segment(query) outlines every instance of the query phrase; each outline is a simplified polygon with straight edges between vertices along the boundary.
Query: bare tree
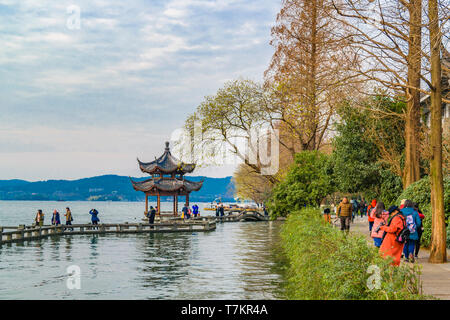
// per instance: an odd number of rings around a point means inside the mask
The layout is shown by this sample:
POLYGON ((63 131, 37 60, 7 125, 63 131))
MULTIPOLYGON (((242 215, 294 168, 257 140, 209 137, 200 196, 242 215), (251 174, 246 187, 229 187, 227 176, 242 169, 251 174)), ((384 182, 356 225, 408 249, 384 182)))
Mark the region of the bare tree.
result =
POLYGON ((442 116, 441 112, 442 104, 442 92, 441 81, 442 77, 441 64, 441 37, 439 23, 438 5, 437 0, 428 0, 429 30, 431 54, 431 80, 432 84, 431 91, 431 143, 432 155, 430 167, 431 193, 432 221, 432 232, 430 256, 429 261, 432 263, 445 263, 447 260, 446 245, 446 233, 444 203, 444 193, 442 169, 442 116))

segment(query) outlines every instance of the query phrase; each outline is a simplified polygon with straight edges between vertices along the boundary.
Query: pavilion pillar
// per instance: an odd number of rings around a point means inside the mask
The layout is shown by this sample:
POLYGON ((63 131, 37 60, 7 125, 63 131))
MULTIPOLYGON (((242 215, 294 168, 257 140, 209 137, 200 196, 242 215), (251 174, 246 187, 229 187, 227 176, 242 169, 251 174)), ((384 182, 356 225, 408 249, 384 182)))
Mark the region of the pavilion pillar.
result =
POLYGON ((174 212, 176 212, 176 216, 178 216, 178 194, 176 194, 175 197, 175 204, 176 202, 175 207, 176 211, 174 212))
POLYGON ((157 198, 157 206, 158 210, 157 211, 157 215, 159 216, 161 212, 160 201, 160 195, 158 191, 157 198))
POLYGON ((148 195, 146 192, 145 197, 146 195, 145 199, 146 197, 145 211, 145 215, 149 214, 148 213, 148 195))
POLYGON ((189 208, 189 194, 190 193, 186 194, 186 204, 189 208))
POLYGON ((176 197, 174 194, 173 199, 173 215, 176 216, 176 197))

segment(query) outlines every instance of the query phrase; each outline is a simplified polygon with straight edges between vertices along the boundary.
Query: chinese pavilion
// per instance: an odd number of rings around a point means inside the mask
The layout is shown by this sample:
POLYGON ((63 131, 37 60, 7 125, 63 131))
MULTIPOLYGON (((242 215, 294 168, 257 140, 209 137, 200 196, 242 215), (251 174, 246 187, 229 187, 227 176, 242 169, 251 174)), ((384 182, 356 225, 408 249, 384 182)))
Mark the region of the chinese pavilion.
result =
POLYGON ((184 174, 193 172, 195 168, 195 164, 186 164, 173 157, 170 151, 169 142, 166 142, 166 147, 163 155, 151 162, 143 163, 137 158, 141 171, 151 175, 152 178, 140 182, 130 179, 134 189, 145 193, 146 197, 145 213, 148 214, 148 196, 157 196, 157 215, 161 215, 160 196, 173 196, 173 215, 178 216, 178 196, 185 196, 187 205, 189 206, 189 194, 194 191, 199 191, 203 184, 203 180, 198 182, 191 181, 184 178, 184 174))

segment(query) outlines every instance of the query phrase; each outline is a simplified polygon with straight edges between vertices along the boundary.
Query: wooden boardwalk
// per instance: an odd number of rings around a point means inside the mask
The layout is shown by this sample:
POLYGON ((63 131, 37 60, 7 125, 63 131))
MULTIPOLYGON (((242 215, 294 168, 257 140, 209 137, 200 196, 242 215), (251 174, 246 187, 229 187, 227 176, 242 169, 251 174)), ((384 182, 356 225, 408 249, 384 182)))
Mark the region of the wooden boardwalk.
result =
POLYGON ((89 224, 75 224, 71 226, 62 225, 54 226, 28 227, 23 225, 16 227, 0 227, 0 245, 9 243, 26 241, 37 240, 54 236, 69 235, 102 234, 125 234, 148 233, 163 233, 186 232, 206 232, 216 230, 216 222, 207 220, 201 221, 178 222, 158 223, 151 225, 147 223, 102 224, 95 225, 89 224))
POLYGON ((244 210, 239 212, 233 212, 227 211, 224 216, 208 216, 189 219, 191 220, 198 221, 202 220, 203 221, 230 222, 253 221, 269 221, 269 216, 265 216, 257 211, 244 210))

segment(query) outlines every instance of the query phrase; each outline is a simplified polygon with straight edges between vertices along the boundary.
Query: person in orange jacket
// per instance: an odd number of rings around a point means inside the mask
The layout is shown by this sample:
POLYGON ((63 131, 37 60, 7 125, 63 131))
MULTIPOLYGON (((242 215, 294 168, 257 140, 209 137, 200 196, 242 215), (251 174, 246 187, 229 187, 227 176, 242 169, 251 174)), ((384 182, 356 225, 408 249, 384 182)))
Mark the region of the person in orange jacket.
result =
POLYGON ((396 239, 401 230, 404 228, 406 222, 404 216, 400 213, 400 209, 396 206, 391 206, 388 211, 390 215, 389 221, 387 225, 380 226, 380 230, 384 231, 385 233, 379 252, 384 257, 392 257, 393 261, 392 265, 396 266, 400 266, 401 257, 403 250, 404 244, 397 241, 396 239))
POLYGON ((377 200, 375 199, 373 199, 370 205, 369 205, 367 209, 367 213, 369 225, 369 229, 370 233, 371 233, 375 219, 375 218, 373 215, 373 213, 377 204, 377 200))

